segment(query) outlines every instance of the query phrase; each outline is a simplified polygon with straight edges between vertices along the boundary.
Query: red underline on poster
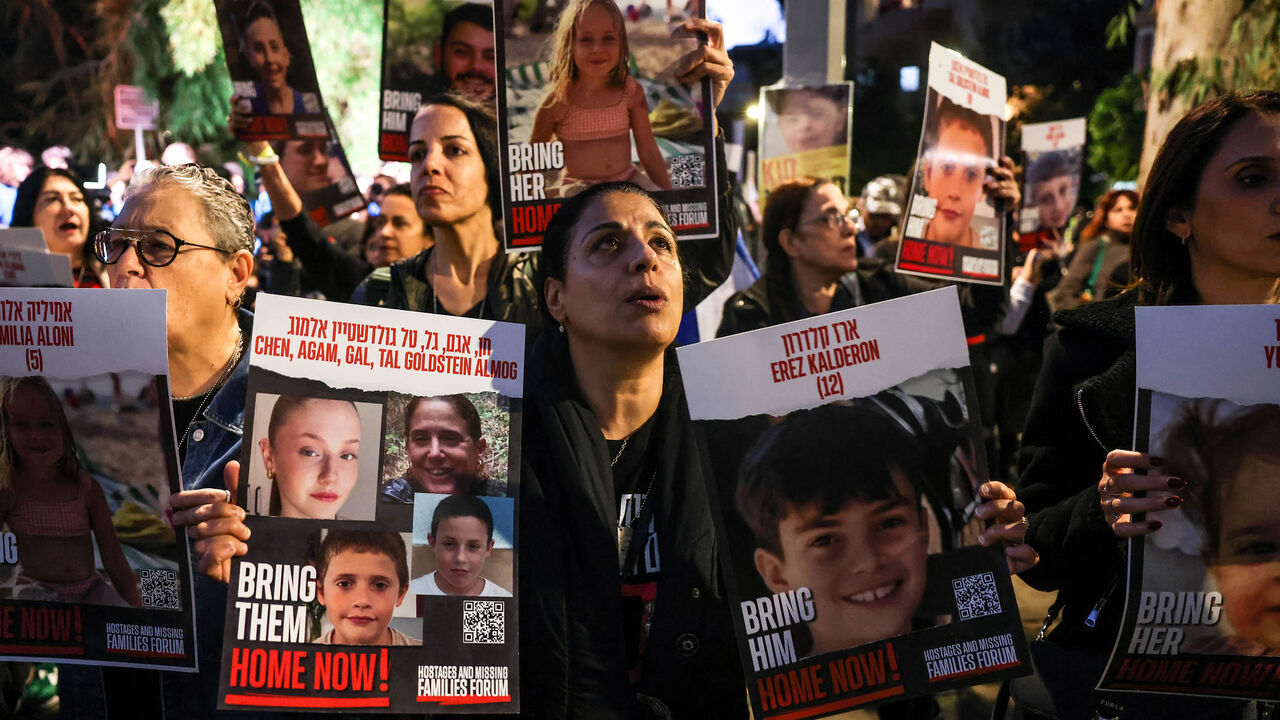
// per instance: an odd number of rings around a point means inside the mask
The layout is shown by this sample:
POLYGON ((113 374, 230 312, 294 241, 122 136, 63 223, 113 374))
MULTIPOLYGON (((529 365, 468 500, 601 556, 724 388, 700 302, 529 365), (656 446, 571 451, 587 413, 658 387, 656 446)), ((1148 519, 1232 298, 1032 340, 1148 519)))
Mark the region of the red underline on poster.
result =
POLYGON ((875 692, 831 702, 825 704, 782 713, 764 716, 766 720, 795 720, 833 711, 853 707, 885 698, 906 694, 905 687, 900 685, 875 692))
POLYGON ((949 267, 939 267, 922 265, 911 263, 900 262, 898 265, 899 268, 913 271, 933 273, 949 273, 953 269, 949 267))
POLYGON ((1270 698, 1274 696, 1275 689, 1263 689, 1253 690, 1238 688, 1224 688, 1220 689, 1210 686, 1163 684, 1144 682, 1131 683, 1125 682, 1113 682, 1108 685, 1106 689, 1117 689, 1178 692, 1182 693, 1191 692, 1209 695, 1234 696, 1243 696, 1263 698, 1270 698))
POLYGON ((996 672, 1002 670, 1021 666, 1022 662, 1016 660, 1011 662, 999 665, 974 669, 930 678, 930 682, 936 682, 996 672))
POLYGON ((60 647, 41 645, 0 645, 0 654, 20 654, 37 653, 45 655, 84 655, 85 651, 82 646, 70 647, 60 647))
POLYGON ((109 649, 105 650, 109 653, 123 655, 142 657, 167 658, 182 658, 187 656, 183 653, 175 653, 152 651, 126 650, 124 649, 109 649))
POLYGON ((512 245, 518 247, 533 246, 541 244, 542 240, 542 235, 518 238, 513 238, 511 242, 512 245))
POLYGON ((979 273, 971 272, 967 272, 963 273, 963 277, 981 278, 985 278, 992 279, 998 277, 998 275, 994 274, 979 273))
POLYGON ((417 702, 424 702, 437 703, 443 706, 456 705, 484 704, 497 703, 508 703, 511 701, 510 694, 501 696, 437 696, 421 695, 417 697, 417 702))
POLYGON ((390 697, 354 698, 337 698, 271 695, 267 694, 227 694, 223 701, 228 705, 235 705, 265 707, 335 708, 382 707, 390 707, 390 697))
POLYGON ((671 226, 672 230, 682 230, 700 228, 705 228, 710 227, 710 223, 699 223, 695 224, 689 224, 675 225, 671 226))

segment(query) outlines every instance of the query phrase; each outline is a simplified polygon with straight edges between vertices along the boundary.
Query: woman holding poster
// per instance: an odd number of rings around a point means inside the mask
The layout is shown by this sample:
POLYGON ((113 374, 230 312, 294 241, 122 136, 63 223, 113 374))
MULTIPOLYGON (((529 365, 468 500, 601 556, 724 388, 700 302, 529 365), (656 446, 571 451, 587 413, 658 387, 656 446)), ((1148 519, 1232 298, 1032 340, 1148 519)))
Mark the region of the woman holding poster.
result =
MULTIPOLYGON (((94 237, 94 253, 106 266, 111 288, 166 288, 168 355, 178 454, 186 491, 170 497, 174 527, 188 527, 201 558, 199 569, 207 574, 218 555, 240 539, 214 535, 245 515, 224 487, 224 468, 240 451, 246 393, 251 315, 240 309, 241 296, 252 273, 253 214, 247 202, 211 170, 194 165, 152 167, 135 175, 127 191, 124 206, 113 227, 94 237)), ((155 679, 110 670, 106 703, 114 716, 160 715, 162 701, 174 716, 199 717, 215 705, 216 677, 175 674, 165 678, 163 701, 155 679)), ((196 623, 201 638, 218 638, 225 613, 225 586, 196 582, 196 623)), ((221 655, 220 642, 199 642, 199 660, 203 667, 216 667, 221 655)), ((80 699, 88 704, 101 693, 102 677, 80 699)))
MULTIPOLYGON (((1280 272, 1280 245, 1274 239, 1276 176, 1265 169, 1280 162, 1280 93, 1263 91, 1217 97, 1192 110, 1171 131, 1153 164, 1132 236, 1132 265, 1139 284, 1127 293, 1056 316, 1063 328, 1046 345, 1045 358, 1023 436, 1020 494, 1029 510, 1028 540, 1044 558, 1040 566, 1023 575, 1034 588, 1058 591, 1063 619, 1053 634, 1056 646, 1073 653, 1075 672, 1045 679, 1065 716, 1090 711, 1092 683, 1101 671, 1121 619, 1124 555, 1116 538, 1138 537, 1161 530, 1166 514, 1179 511, 1187 479, 1169 474, 1161 457, 1118 449, 1132 446, 1134 422, 1134 305, 1275 303, 1280 272)), ((1197 717, 1218 717, 1207 710, 1197 717)), ((1182 715, 1188 700, 1179 700, 1182 715)))

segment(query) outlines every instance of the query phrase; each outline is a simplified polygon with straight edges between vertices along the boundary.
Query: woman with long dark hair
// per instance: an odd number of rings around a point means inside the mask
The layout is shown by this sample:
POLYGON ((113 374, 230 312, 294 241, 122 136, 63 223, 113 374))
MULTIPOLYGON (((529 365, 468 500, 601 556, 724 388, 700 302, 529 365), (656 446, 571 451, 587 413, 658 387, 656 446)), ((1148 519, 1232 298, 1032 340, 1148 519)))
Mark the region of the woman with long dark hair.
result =
POLYGON ((59 168, 40 167, 33 171, 18 187, 13 208, 12 227, 36 227, 40 230, 50 251, 70 257, 75 287, 105 287, 101 264, 94 258, 88 241, 98 226, 81 181, 72 171, 59 168))
MULTIPOLYGON (((1265 91, 1217 97, 1191 110, 1171 131, 1153 163, 1131 237, 1132 269, 1137 285, 1120 295, 1057 315, 1061 329, 1048 343, 1020 449, 1020 495, 1029 510, 1028 540, 1041 555, 1042 563, 1022 576, 1034 588, 1057 592, 1061 621, 1051 637, 1070 665, 1070 673, 1042 673, 1054 694, 1061 717, 1085 716, 1095 710, 1091 690, 1118 631, 1123 605, 1124 539, 1159 531, 1166 513, 1178 512, 1184 480, 1164 473, 1162 458, 1125 450, 1133 440, 1135 388, 1134 307, 1140 305, 1275 303, 1280 275, 1280 243, 1275 238, 1280 177, 1272 170, 1280 161, 1280 93, 1265 91)), ((1234 716, 1239 706, 1197 705, 1181 697, 1178 711, 1201 717, 1234 716)), ((1148 706, 1124 717, 1155 717, 1148 706)))

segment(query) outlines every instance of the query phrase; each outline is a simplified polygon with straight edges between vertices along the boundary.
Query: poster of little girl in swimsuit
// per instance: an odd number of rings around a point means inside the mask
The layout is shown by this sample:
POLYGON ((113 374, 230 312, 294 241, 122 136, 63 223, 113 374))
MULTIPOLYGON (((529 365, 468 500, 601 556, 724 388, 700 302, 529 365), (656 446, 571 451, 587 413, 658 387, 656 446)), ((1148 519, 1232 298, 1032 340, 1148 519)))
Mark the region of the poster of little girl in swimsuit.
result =
POLYGON ((185 534, 175 532, 165 515, 170 494, 180 489, 167 375, 165 298, 162 291, 8 289, 0 291, 0 656, 100 665, 134 665, 166 669, 196 669, 192 584, 185 534))
POLYGON ((1280 441, 1280 314, 1273 305, 1249 306, 1141 307, 1135 313, 1137 364, 1136 448, 1163 460, 1146 474, 1169 477, 1167 487, 1146 491, 1146 497, 1167 508, 1132 520, 1162 523, 1158 530, 1131 540, 1124 622, 1100 689, 1266 700, 1280 699, 1280 441))
MULTIPOLYGON (((499 12, 495 15, 499 73, 497 91, 506 249, 513 252, 538 248, 542 232, 561 201, 596 183, 629 181, 654 193, 680 239, 715 237, 718 232, 713 124, 709 79, 689 87, 675 80, 680 58, 703 41, 682 29, 685 14, 651 3, 619 4, 616 0, 570 0, 554 10, 545 2, 534 3, 533 11, 499 12)), ((684 10, 704 17, 700 3, 692 2, 684 10)))

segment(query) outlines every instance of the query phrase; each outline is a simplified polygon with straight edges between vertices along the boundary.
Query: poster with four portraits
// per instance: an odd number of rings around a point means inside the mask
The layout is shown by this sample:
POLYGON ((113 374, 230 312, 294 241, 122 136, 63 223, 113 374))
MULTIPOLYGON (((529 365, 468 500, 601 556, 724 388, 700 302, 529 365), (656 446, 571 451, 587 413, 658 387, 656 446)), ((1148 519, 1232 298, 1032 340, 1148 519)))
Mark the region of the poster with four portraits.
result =
POLYGON ((1280 309, 1273 305, 1140 307, 1135 310, 1137 350, 1137 394, 1134 448, 1163 459, 1157 473, 1182 480, 1183 487, 1148 491, 1148 498, 1181 498, 1178 508, 1147 513, 1142 520, 1162 522, 1159 530, 1130 541, 1125 620, 1100 689, 1275 701, 1280 695, 1280 443, 1280 309))
POLYGON ((508 252, 537 250, 548 222, 563 202, 591 185, 614 181, 628 181, 651 191, 680 240, 719 236, 713 104, 709 77, 689 86, 676 80, 681 58, 707 40, 684 29, 686 17, 706 17, 701 2, 660 5, 609 0, 574 0, 554 8, 542 3, 534 13, 496 13, 499 164, 505 243, 508 252))
POLYGON ((233 561, 230 580, 218 706, 229 709, 293 709, 397 713, 512 712, 519 710, 515 527, 525 328, 518 325, 260 294, 252 337, 238 503, 248 511, 249 553, 233 561))
POLYGON ((758 186, 764 200, 775 187, 803 176, 830 179, 848 195, 852 118, 853 82, 842 82, 820 86, 779 86, 762 88, 760 104, 762 111, 759 128, 759 161, 758 186))
POLYGON ((181 490, 168 377, 165 292, 161 290, 130 291, 14 288, 0 290, 0 507, 0 657, 74 664, 150 667, 154 669, 196 671, 197 663, 192 572, 186 535, 175 532, 166 518, 170 494, 181 490))
POLYGON ((814 718, 1031 672, 1017 606, 1002 548, 978 546, 976 537, 987 525, 974 515, 980 486, 987 478, 975 393, 956 289, 951 287, 683 347, 677 349, 691 417, 700 427, 735 629, 754 718, 814 718))
POLYGON ((895 265, 898 272, 958 281, 998 285, 1003 283, 1005 224, 1004 213, 984 194, 984 180, 1004 153, 1006 78, 934 42, 930 48, 923 130, 901 228, 902 236, 895 265))
POLYGON ((456 0, 384 0, 383 41, 378 150, 381 160, 407 162, 410 127, 417 111, 423 103, 439 93, 455 92, 490 106, 494 104, 496 68, 492 2, 460 2, 456 0))

